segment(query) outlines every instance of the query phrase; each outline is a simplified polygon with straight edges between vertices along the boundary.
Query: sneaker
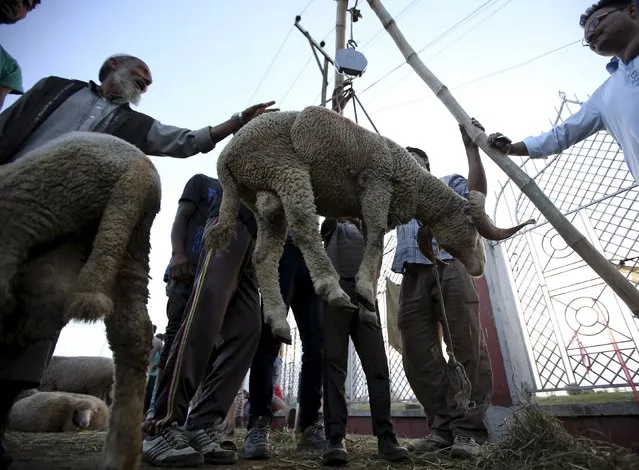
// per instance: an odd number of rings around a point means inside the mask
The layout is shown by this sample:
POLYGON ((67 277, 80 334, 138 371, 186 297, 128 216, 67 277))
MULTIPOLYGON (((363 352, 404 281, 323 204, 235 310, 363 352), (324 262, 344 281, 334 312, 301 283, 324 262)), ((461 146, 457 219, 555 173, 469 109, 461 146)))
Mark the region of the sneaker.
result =
POLYGON ((264 460, 270 458, 270 447, 269 443, 270 421, 267 417, 259 417, 248 431, 243 444, 243 458, 247 460, 264 460))
POLYGON ((323 416, 320 414, 314 425, 307 427, 297 434, 297 450, 323 450, 326 444, 323 416))
POLYGON ((425 453, 431 453, 441 451, 450 448, 453 444, 452 440, 447 439, 438 434, 432 433, 424 439, 414 441, 407 446, 409 451, 420 454, 425 453))
POLYGON ((325 444, 322 463, 326 466, 340 466, 348 464, 348 455, 345 447, 343 438, 328 439, 325 444))
POLYGON ((146 437, 143 441, 142 450, 142 459, 146 462, 158 467, 192 467, 204 465, 204 458, 200 453, 190 446, 184 430, 176 427, 170 427, 165 429, 158 435, 146 437))
POLYGON ((390 462, 407 462, 410 458, 409 453, 407 449, 399 445, 396 436, 393 434, 385 434, 378 437, 378 455, 383 459, 390 462))
POLYGON ((237 453, 232 450, 222 448, 218 432, 212 426, 200 429, 186 431, 186 435, 189 441, 190 446, 202 455, 206 463, 213 464, 227 465, 234 464, 238 459, 237 453))
POLYGON ((468 436, 459 435, 454 438, 454 442, 451 448, 451 457, 465 458, 469 458, 476 457, 480 455, 482 451, 481 445, 473 438, 468 436))

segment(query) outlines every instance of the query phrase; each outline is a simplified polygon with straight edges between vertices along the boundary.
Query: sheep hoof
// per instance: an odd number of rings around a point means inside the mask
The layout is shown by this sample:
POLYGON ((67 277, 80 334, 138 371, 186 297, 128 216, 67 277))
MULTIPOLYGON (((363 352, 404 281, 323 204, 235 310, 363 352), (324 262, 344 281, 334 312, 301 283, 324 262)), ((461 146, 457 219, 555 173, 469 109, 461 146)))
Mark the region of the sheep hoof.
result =
POLYGON ((285 344, 290 345, 292 344, 292 339, 290 327, 287 322, 285 325, 273 325, 271 329, 272 333, 276 339, 280 341, 285 344))
POLYGON ((327 303, 333 307, 340 309, 352 310, 356 310, 359 308, 352 303, 349 295, 345 293, 342 289, 338 289, 336 295, 328 295, 327 303))
POLYGON ((375 312, 376 308, 375 303, 371 302, 368 298, 361 294, 357 293, 356 297, 358 301, 365 309, 366 310, 373 312, 375 312))
POLYGON ((105 294, 100 292, 77 292, 69 295, 66 307, 66 317, 86 321, 95 321, 110 315, 113 310, 113 303, 111 298, 105 294))
POLYGON ((378 327, 381 326, 378 318, 375 312, 367 309, 362 305, 359 310, 359 319, 362 323, 378 327))

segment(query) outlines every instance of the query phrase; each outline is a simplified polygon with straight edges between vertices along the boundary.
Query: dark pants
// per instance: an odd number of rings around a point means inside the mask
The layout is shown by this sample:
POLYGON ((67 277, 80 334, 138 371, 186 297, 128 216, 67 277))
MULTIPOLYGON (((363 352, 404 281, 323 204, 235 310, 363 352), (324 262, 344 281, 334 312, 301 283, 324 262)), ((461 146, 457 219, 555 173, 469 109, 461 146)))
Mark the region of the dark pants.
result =
POLYGON ((407 265, 401 285, 398 325, 402 336, 402 346, 403 364, 407 378, 417 398, 424 408, 432 431, 448 439, 459 435, 472 437, 480 443, 487 441, 488 433, 483 420, 491 399, 493 386, 492 370, 480 323, 479 310, 479 299, 472 279, 460 261, 454 260, 447 266, 438 268, 455 356, 464 367, 472 386, 471 400, 477 404, 465 414, 456 410, 455 397, 458 387, 454 374, 445 362, 438 334, 438 325, 441 313, 435 277, 432 265, 407 265))
MULTIPOLYGON (((345 394, 345 384, 348 367, 349 336, 351 338, 362 365, 367 382, 373 430, 373 435, 380 436, 392 433, 389 367, 384 345, 381 327, 361 322, 358 312, 336 308, 326 305, 324 316, 324 412, 326 439, 333 440, 345 437, 348 412, 345 394)), ((355 279, 340 279, 340 286, 351 298, 355 300, 355 279)))
POLYGON ((157 397, 154 406, 154 416, 147 421, 144 429, 150 434, 158 433, 175 423, 193 429, 217 425, 223 421, 247 372, 256 349, 261 329, 261 317, 259 307, 259 296, 251 260, 255 242, 244 224, 237 222, 237 233, 228 246, 214 257, 209 253, 201 253, 193 291, 189 300, 184 319, 171 348, 165 368, 158 377, 157 397), (200 383, 202 388, 199 398, 189 413, 189 405, 200 383))
POLYGON ((145 391, 144 405, 143 412, 146 414, 151 404, 151 401, 157 377, 157 373, 152 375, 149 375, 145 391))
POLYGON ((169 281, 167 288, 168 292, 167 311, 168 322, 166 327, 165 334, 164 345, 160 357, 159 368, 164 369, 166 365, 172 345, 181 326, 186 308, 193 289, 194 282, 182 283, 174 281, 169 281))
MULTIPOLYGON (((279 266, 279 280, 283 299, 286 305, 292 309, 302 342, 301 379, 299 390, 300 413, 299 426, 302 430, 317 423, 322 395, 322 349, 323 345, 322 316, 323 305, 320 297, 315 293, 309 273, 300 250, 287 240, 279 266)), ((264 324, 256 353, 251 366, 249 382, 249 400, 250 406, 249 429, 259 417, 273 418, 273 411, 271 403, 274 389, 273 376, 274 363, 282 344, 274 337, 268 325, 264 324)))

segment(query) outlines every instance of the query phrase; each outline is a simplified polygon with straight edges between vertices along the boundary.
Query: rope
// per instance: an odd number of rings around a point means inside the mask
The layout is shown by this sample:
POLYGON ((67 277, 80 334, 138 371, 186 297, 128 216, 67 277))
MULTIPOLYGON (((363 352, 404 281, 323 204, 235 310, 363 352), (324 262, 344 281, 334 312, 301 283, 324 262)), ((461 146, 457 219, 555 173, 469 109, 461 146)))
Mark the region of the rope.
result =
POLYGON ((458 391, 455 395, 455 399, 458 411, 465 413, 471 408, 475 408, 476 404, 470 400, 472 392, 472 385, 462 364, 458 362, 455 356, 451 333, 444 303, 443 293, 442 289, 436 260, 433 261, 433 269, 436 281, 439 300, 441 307, 441 322, 445 341, 447 345, 447 353, 449 357, 448 365, 453 370, 458 383, 458 391))

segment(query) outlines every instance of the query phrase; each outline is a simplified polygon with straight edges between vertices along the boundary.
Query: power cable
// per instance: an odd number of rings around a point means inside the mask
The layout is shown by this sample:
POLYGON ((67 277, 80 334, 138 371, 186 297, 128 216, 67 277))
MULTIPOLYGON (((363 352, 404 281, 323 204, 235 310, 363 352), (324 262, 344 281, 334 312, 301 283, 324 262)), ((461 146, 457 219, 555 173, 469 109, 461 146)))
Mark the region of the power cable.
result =
POLYGON ((257 86, 253 94, 249 100, 247 106, 249 106, 253 103, 253 99, 254 99, 267 76, 275 62, 285 45, 294 29, 294 24, 290 29, 282 42, 279 47, 275 55, 271 61, 260 81, 257 86))
MULTIPOLYGON (((498 0, 487 0, 472 12, 460 20, 458 22, 438 36, 425 46, 420 49, 417 53, 418 54, 435 44, 442 39, 468 21, 477 15, 490 4, 498 0)), ((360 95, 367 91, 398 70, 407 63, 404 61, 384 74, 378 79, 362 91, 360 95)))
MULTIPOLYGON (((536 61, 542 58, 562 50, 578 43, 581 43, 582 39, 581 38, 577 40, 566 44, 557 48, 550 50, 528 60, 496 71, 480 77, 473 79, 451 88, 449 89, 452 91, 486 79, 524 66, 536 61)), ((375 112, 380 112, 389 109, 408 105, 429 100, 437 96, 433 94, 422 98, 394 104, 377 109, 375 112)))
MULTIPOLYGON (((385 30, 386 29, 382 27, 369 39, 360 47, 360 51, 362 51, 376 41, 385 30)), ((392 19, 396 21, 406 14, 411 9, 421 0, 414 0, 397 14, 394 18, 392 19)))

